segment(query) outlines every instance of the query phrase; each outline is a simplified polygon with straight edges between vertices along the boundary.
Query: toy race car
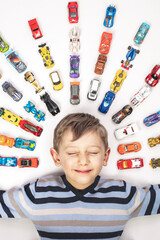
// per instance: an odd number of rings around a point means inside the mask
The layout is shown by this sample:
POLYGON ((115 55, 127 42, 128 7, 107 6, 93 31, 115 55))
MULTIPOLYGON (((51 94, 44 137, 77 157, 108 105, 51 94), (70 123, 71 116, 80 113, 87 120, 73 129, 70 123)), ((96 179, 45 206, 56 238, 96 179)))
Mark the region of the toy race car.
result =
POLYGON ((132 66, 131 61, 133 61, 136 56, 136 54, 139 54, 140 50, 139 51, 138 47, 134 46, 134 48, 130 46, 128 48, 128 53, 126 55, 126 61, 122 60, 121 63, 122 63, 121 67, 126 68, 124 69, 129 70, 129 68, 133 67, 133 64, 132 66))
POLYGON ((102 54, 108 54, 109 52, 112 39, 112 33, 103 32, 101 38, 101 40, 99 48, 99 52, 102 54))
POLYGON ((27 66, 25 64, 20 58, 16 52, 11 49, 11 50, 6 52, 5 54, 6 58, 11 65, 20 73, 24 72, 26 70, 27 66))
POLYGON ((60 112, 60 110, 57 104, 52 100, 47 92, 44 93, 44 94, 40 96, 40 99, 45 103, 47 108, 50 113, 54 116, 60 112))
POLYGON ((1 36, 0 37, 0 51, 3 53, 7 52, 9 48, 9 45, 3 40, 1 36))
POLYGON ((45 45, 47 44, 46 43, 39 45, 39 47, 41 49, 38 50, 41 55, 43 59, 44 65, 47 69, 49 69, 53 67, 55 65, 53 60, 50 54, 49 47, 45 45))
POLYGON ((131 135, 134 135, 137 131, 138 133, 139 128, 138 130, 138 125, 135 123, 131 123, 133 124, 130 124, 122 128, 116 129, 114 132, 115 137, 119 140, 131 135))
POLYGON ((24 76, 25 80, 32 84, 35 88, 36 89, 36 93, 37 93, 41 92, 44 88, 45 87, 41 87, 37 82, 35 78, 33 73, 29 71, 25 73, 24 76))
POLYGON ((8 166, 13 167, 17 166, 17 158, 13 157, 1 157, 0 155, 0 166, 8 166))
POLYGON ((8 93, 8 95, 12 97, 13 100, 18 101, 23 97, 22 93, 17 90, 12 84, 6 81, 2 84, 3 91, 7 93, 8 93))
POLYGON ((0 108, 0 117, 1 117, 5 120, 9 122, 15 124, 13 125, 19 126, 19 122, 22 120, 23 120, 20 116, 16 115, 9 111, 4 109, 5 108, 0 108))
POLYGON ((43 130, 41 127, 37 126, 26 120, 22 120, 19 122, 19 126, 26 131, 31 133, 35 135, 36 136, 40 136, 43 130))
POLYGON ((78 3, 76 2, 70 2, 68 3, 68 7, 69 21, 71 23, 78 23, 78 17, 79 19, 78 14, 78 3))
POLYGON ((117 151, 121 154, 123 154, 133 152, 137 152, 141 150, 141 144, 138 142, 132 142, 134 143, 124 144, 120 144, 117 149, 117 151))
POLYGON ((117 162, 117 166, 119 170, 128 169, 136 168, 140 168, 144 166, 143 159, 141 158, 134 158, 132 159, 118 160, 117 162))
POLYGON ((151 88, 149 86, 145 86, 143 87, 130 99, 130 103, 133 107, 137 106, 141 103, 149 96, 151 92, 151 88))
POLYGON ((101 83, 100 82, 98 79, 93 79, 92 81, 91 79, 89 91, 87 95, 87 97, 89 100, 93 100, 93 101, 97 99, 98 93, 99 88, 101 83))
POLYGON ((20 168, 25 167, 30 167, 37 168, 39 164, 39 162, 38 158, 21 158, 19 159, 18 160, 18 167, 22 167, 20 168))
POLYGON ((10 138, 6 136, 2 135, 0 135, 0 145, 4 146, 13 147, 15 143, 15 142, 14 138, 10 138))
POLYGON ((149 138, 148 141, 149 146, 152 147, 157 146, 155 145, 160 144, 160 136, 159 136, 155 138, 149 138))
POLYGON ((28 21, 28 23, 31 29, 33 37, 36 39, 41 38, 43 36, 40 29, 38 24, 36 18, 33 19, 28 21))
POLYGON ((80 89, 80 82, 70 82, 70 102, 72 105, 76 105, 80 103, 79 93, 80 89))
POLYGON ((54 90, 61 90, 63 87, 63 85, 59 74, 58 71, 54 71, 49 74, 49 75, 51 79, 53 86, 54 90))
POLYGON ((157 85, 160 79, 160 65, 155 65, 150 74, 149 73, 145 79, 145 81, 149 86, 154 87, 157 85))
POLYGON ((106 17, 105 17, 103 25, 106 27, 111 28, 113 26, 114 22, 114 18, 116 13, 116 9, 115 6, 109 5, 109 7, 107 7, 106 13, 106 17))
POLYGON ((101 104, 98 109, 98 111, 100 111, 102 113, 106 114, 108 111, 115 97, 115 93, 114 93, 110 91, 108 91, 105 95, 105 96, 101 104))
POLYGON ((79 65, 80 59, 78 55, 71 55, 70 58, 70 77, 73 78, 78 78, 79 76, 79 65))
POLYGON ((74 52, 75 53, 79 51, 80 47, 80 43, 79 34, 80 36, 79 29, 77 27, 73 27, 70 31, 69 33, 70 41, 70 48, 71 52, 74 52))
POLYGON ((124 80, 127 76, 127 72, 121 69, 119 69, 116 73, 116 74, 112 83, 111 82, 110 90, 116 93, 117 92, 119 91, 122 85, 124 80))
POLYGON ((121 121, 127 117, 127 116, 131 114, 133 110, 131 106, 129 105, 125 105, 122 109, 112 116, 112 120, 117 124, 121 123, 121 121))
POLYGON ((36 145, 35 141, 22 139, 21 138, 17 138, 16 137, 14 146, 18 148, 21 148, 26 149, 32 151, 34 150, 36 145))
POLYGON ((103 55, 104 54, 99 54, 96 65, 95 64, 95 68, 94 72, 99 75, 101 75, 103 73, 106 61, 107 61, 107 56, 103 55))
POLYGON ((148 127, 160 121, 160 111, 158 111, 158 112, 148 116, 143 120, 143 123, 148 127))
POLYGON ((152 158, 150 161, 149 165, 153 168, 155 168, 160 167, 160 158, 154 159, 156 158, 152 158))
POLYGON ((28 113, 31 112, 34 116, 34 117, 38 122, 46 120, 45 119, 45 114, 41 111, 36 109, 34 104, 30 101, 29 100, 25 107, 24 108, 28 113))
POLYGON ((142 43, 145 37, 149 30, 150 27, 151 26, 146 23, 142 23, 137 32, 134 38, 134 42, 139 45, 140 44, 142 43))

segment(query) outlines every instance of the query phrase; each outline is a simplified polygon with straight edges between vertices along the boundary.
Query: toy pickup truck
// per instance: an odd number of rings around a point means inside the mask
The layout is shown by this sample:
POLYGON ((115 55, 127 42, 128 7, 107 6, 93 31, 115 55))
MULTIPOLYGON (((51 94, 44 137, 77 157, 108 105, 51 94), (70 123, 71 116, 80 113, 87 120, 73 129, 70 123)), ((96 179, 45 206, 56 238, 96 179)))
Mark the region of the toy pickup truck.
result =
POLYGON ((95 69, 95 73, 101 75, 103 73, 106 61, 107 61, 107 56, 102 54, 101 53, 98 57, 97 64, 96 62, 95 69))

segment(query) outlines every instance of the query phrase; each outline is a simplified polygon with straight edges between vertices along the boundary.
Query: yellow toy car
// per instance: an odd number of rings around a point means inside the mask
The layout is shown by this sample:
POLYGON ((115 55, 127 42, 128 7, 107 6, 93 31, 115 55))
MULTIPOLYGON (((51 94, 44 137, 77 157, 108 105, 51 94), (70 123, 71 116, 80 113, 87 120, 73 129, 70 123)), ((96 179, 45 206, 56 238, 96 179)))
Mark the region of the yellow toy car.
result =
POLYGON ((51 79, 53 86, 54 90, 61 90, 63 87, 63 85, 60 78, 58 71, 54 71, 49 74, 49 75, 51 79))
POLYGON ((127 75, 127 72, 121 69, 119 69, 116 73, 115 77, 112 83, 111 84, 110 89, 111 91, 116 93, 117 92, 119 91, 121 87, 123 82, 127 75))
POLYGON ((12 123, 17 126, 19 126, 19 122, 24 119, 22 119, 22 118, 17 115, 16 115, 9 111, 4 109, 5 108, 0 108, 0 118, 1 116, 4 120, 8 120, 7 121, 12 123))
POLYGON ((152 147, 157 146, 155 145, 160 144, 160 136, 159 136, 155 138, 149 138, 148 141, 149 146, 152 147))
POLYGON ((51 56, 50 55, 49 47, 45 45, 47 44, 45 43, 38 46, 40 47, 39 52, 40 53, 42 57, 44 62, 44 66, 48 69, 53 67, 55 65, 53 60, 51 56))

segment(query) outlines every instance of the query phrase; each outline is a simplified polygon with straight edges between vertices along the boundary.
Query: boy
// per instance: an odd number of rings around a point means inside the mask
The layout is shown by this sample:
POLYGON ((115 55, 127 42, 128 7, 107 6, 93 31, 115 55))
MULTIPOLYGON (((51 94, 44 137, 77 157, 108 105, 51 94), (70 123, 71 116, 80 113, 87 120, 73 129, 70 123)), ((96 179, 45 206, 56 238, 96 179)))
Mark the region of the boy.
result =
POLYGON ((6 192, 1 191, 0 200, 1 203, 0 210, 1 217, 26 217, 31 219, 35 225, 40 235, 43 240, 52 239, 104 239, 117 240, 122 233, 125 224, 131 217, 145 215, 160 213, 160 185, 152 186, 148 189, 139 189, 134 186, 130 186, 126 182, 106 179, 101 179, 99 174, 103 166, 107 166, 110 149, 108 146, 107 134, 106 130, 94 116, 83 113, 68 114, 64 119, 62 119, 55 129, 54 134, 54 147, 50 151, 56 167, 62 166, 64 171, 64 175, 58 177, 50 176, 44 177, 19 189, 6 192))

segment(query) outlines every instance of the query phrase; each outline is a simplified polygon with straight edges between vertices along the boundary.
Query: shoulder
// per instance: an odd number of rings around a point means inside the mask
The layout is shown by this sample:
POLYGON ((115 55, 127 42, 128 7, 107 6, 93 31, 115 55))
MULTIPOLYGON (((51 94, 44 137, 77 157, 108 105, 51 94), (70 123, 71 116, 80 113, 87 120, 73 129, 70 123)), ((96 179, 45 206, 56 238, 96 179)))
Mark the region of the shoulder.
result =
POLYGON ((47 186, 64 187, 64 183, 61 176, 56 176, 52 174, 51 175, 45 176, 38 179, 37 178, 36 185, 37 186, 47 186))

